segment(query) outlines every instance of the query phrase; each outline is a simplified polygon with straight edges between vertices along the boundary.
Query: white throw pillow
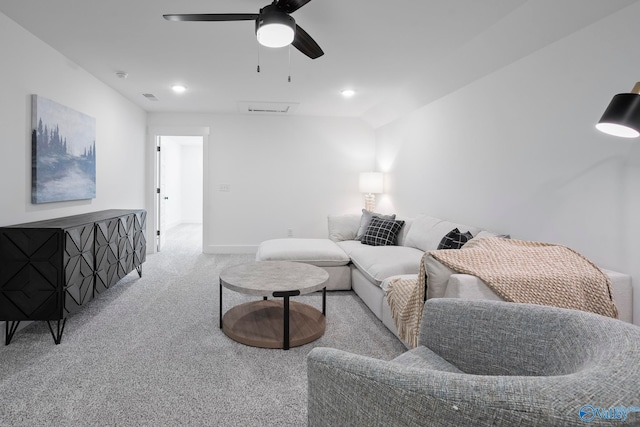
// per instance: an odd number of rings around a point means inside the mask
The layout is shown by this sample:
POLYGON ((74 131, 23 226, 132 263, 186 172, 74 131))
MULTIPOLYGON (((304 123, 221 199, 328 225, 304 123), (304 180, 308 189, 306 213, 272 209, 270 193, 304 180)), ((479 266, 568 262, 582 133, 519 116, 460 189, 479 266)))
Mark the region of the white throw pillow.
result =
POLYGON ((350 240, 354 240, 360 225, 361 216, 357 214, 346 214, 342 215, 328 215, 328 225, 329 239, 335 242, 350 240))
POLYGON ((436 250, 440 242, 445 235, 455 228, 458 228, 460 232, 470 232, 474 237, 480 230, 479 228, 455 223, 426 215, 422 214, 413 219, 411 227, 407 233, 404 245, 416 248, 425 251, 436 250))
POLYGON ((511 238, 510 237, 510 235, 506 234, 501 234, 490 232, 491 231, 482 230, 476 235, 474 235, 474 238, 493 237, 511 238))

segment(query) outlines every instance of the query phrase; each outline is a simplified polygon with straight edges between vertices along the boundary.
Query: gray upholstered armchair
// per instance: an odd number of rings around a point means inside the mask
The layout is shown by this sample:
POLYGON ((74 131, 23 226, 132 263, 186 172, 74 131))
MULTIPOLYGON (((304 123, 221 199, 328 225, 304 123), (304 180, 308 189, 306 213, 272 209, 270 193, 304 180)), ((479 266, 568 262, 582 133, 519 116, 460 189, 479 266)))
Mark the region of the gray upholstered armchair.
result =
POLYGON ((310 426, 532 426, 557 426, 612 425, 612 419, 602 419, 609 416, 627 417, 623 425, 640 425, 640 398, 640 328, 624 322, 588 313, 542 306, 490 301, 469 301, 454 299, 431 299, 425 304, 419 346, 390 361, 383 361, 328 348, 316 348, 308 355, 308 418, 310 426))

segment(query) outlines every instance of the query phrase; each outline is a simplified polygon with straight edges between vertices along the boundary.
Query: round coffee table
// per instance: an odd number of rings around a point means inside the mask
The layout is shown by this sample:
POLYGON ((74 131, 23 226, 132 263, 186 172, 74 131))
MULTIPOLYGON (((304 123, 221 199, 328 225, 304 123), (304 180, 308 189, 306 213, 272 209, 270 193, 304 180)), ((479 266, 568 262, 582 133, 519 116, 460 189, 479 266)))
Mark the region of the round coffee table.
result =
POLYGON ((314 341, 324 334, 326 323, 326 283, 329 276, 325 270, 309 264, 285 261, 265 261, 232 266, 220 272, 220 327, 227 336, 234 340, 250 346, 266 348, 278 348, 287 349, 314 341), (240 293, 263 297, 263 300, 248 302, 231 308, 223 315, 222 286, 240 293), (322 312, 307 304, 290 301, 290 297, 311 293, 322 289, 322 312), (268 297, 283 298, 282 300, 269 300, 268 297))

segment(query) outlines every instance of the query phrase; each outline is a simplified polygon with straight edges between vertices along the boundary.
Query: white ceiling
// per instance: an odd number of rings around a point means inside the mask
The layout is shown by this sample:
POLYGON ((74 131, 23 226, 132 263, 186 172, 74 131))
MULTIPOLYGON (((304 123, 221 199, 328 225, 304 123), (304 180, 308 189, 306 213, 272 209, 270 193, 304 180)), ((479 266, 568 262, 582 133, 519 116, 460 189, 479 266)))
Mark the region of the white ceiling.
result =
POLYGON ((168 22, 161 17, 168 13, 255 13, 270 0, 190 0, 186 1, 154 0, 32 0, 26 1, 0 0, 0 11, 148 112, 187 112, 238 113, 238 102, 290 102, 299 104, 291 114, 304 115, 361 117, 376 127, 457 89, 639 0, 314 0, 292 14, 297 24, 306 30, 324 50, 324 56, 313 61, 291 47, 291 63, 289 67, 289 49, 258 48, 252 21, 224 22, 168 22), (188 91, 181 95, 172 94, 170 87, 174 82, 188 86, 188 91), (350 99, 342 99, 340 89, 353 87, 358 94, 350 99), (148 101, 142 93, 153 93, 160 101, 148 101), (116 71, 128 72, 128 79, 118 79, 116 71), (262 72, 256 73, 258 55, 262 72), (286 82, 290 70, 292 83, 286 82))

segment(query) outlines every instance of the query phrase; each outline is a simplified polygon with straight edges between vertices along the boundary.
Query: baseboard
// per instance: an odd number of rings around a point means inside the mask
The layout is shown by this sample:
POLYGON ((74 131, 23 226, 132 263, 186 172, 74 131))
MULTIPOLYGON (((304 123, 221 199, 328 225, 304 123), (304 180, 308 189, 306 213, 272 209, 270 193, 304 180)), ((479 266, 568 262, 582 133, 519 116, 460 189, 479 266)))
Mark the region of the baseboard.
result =
POLYGON ((209 245, 205 247, 203 252, 209 254, 255 254, 258 249, 258 245, 209 245))

